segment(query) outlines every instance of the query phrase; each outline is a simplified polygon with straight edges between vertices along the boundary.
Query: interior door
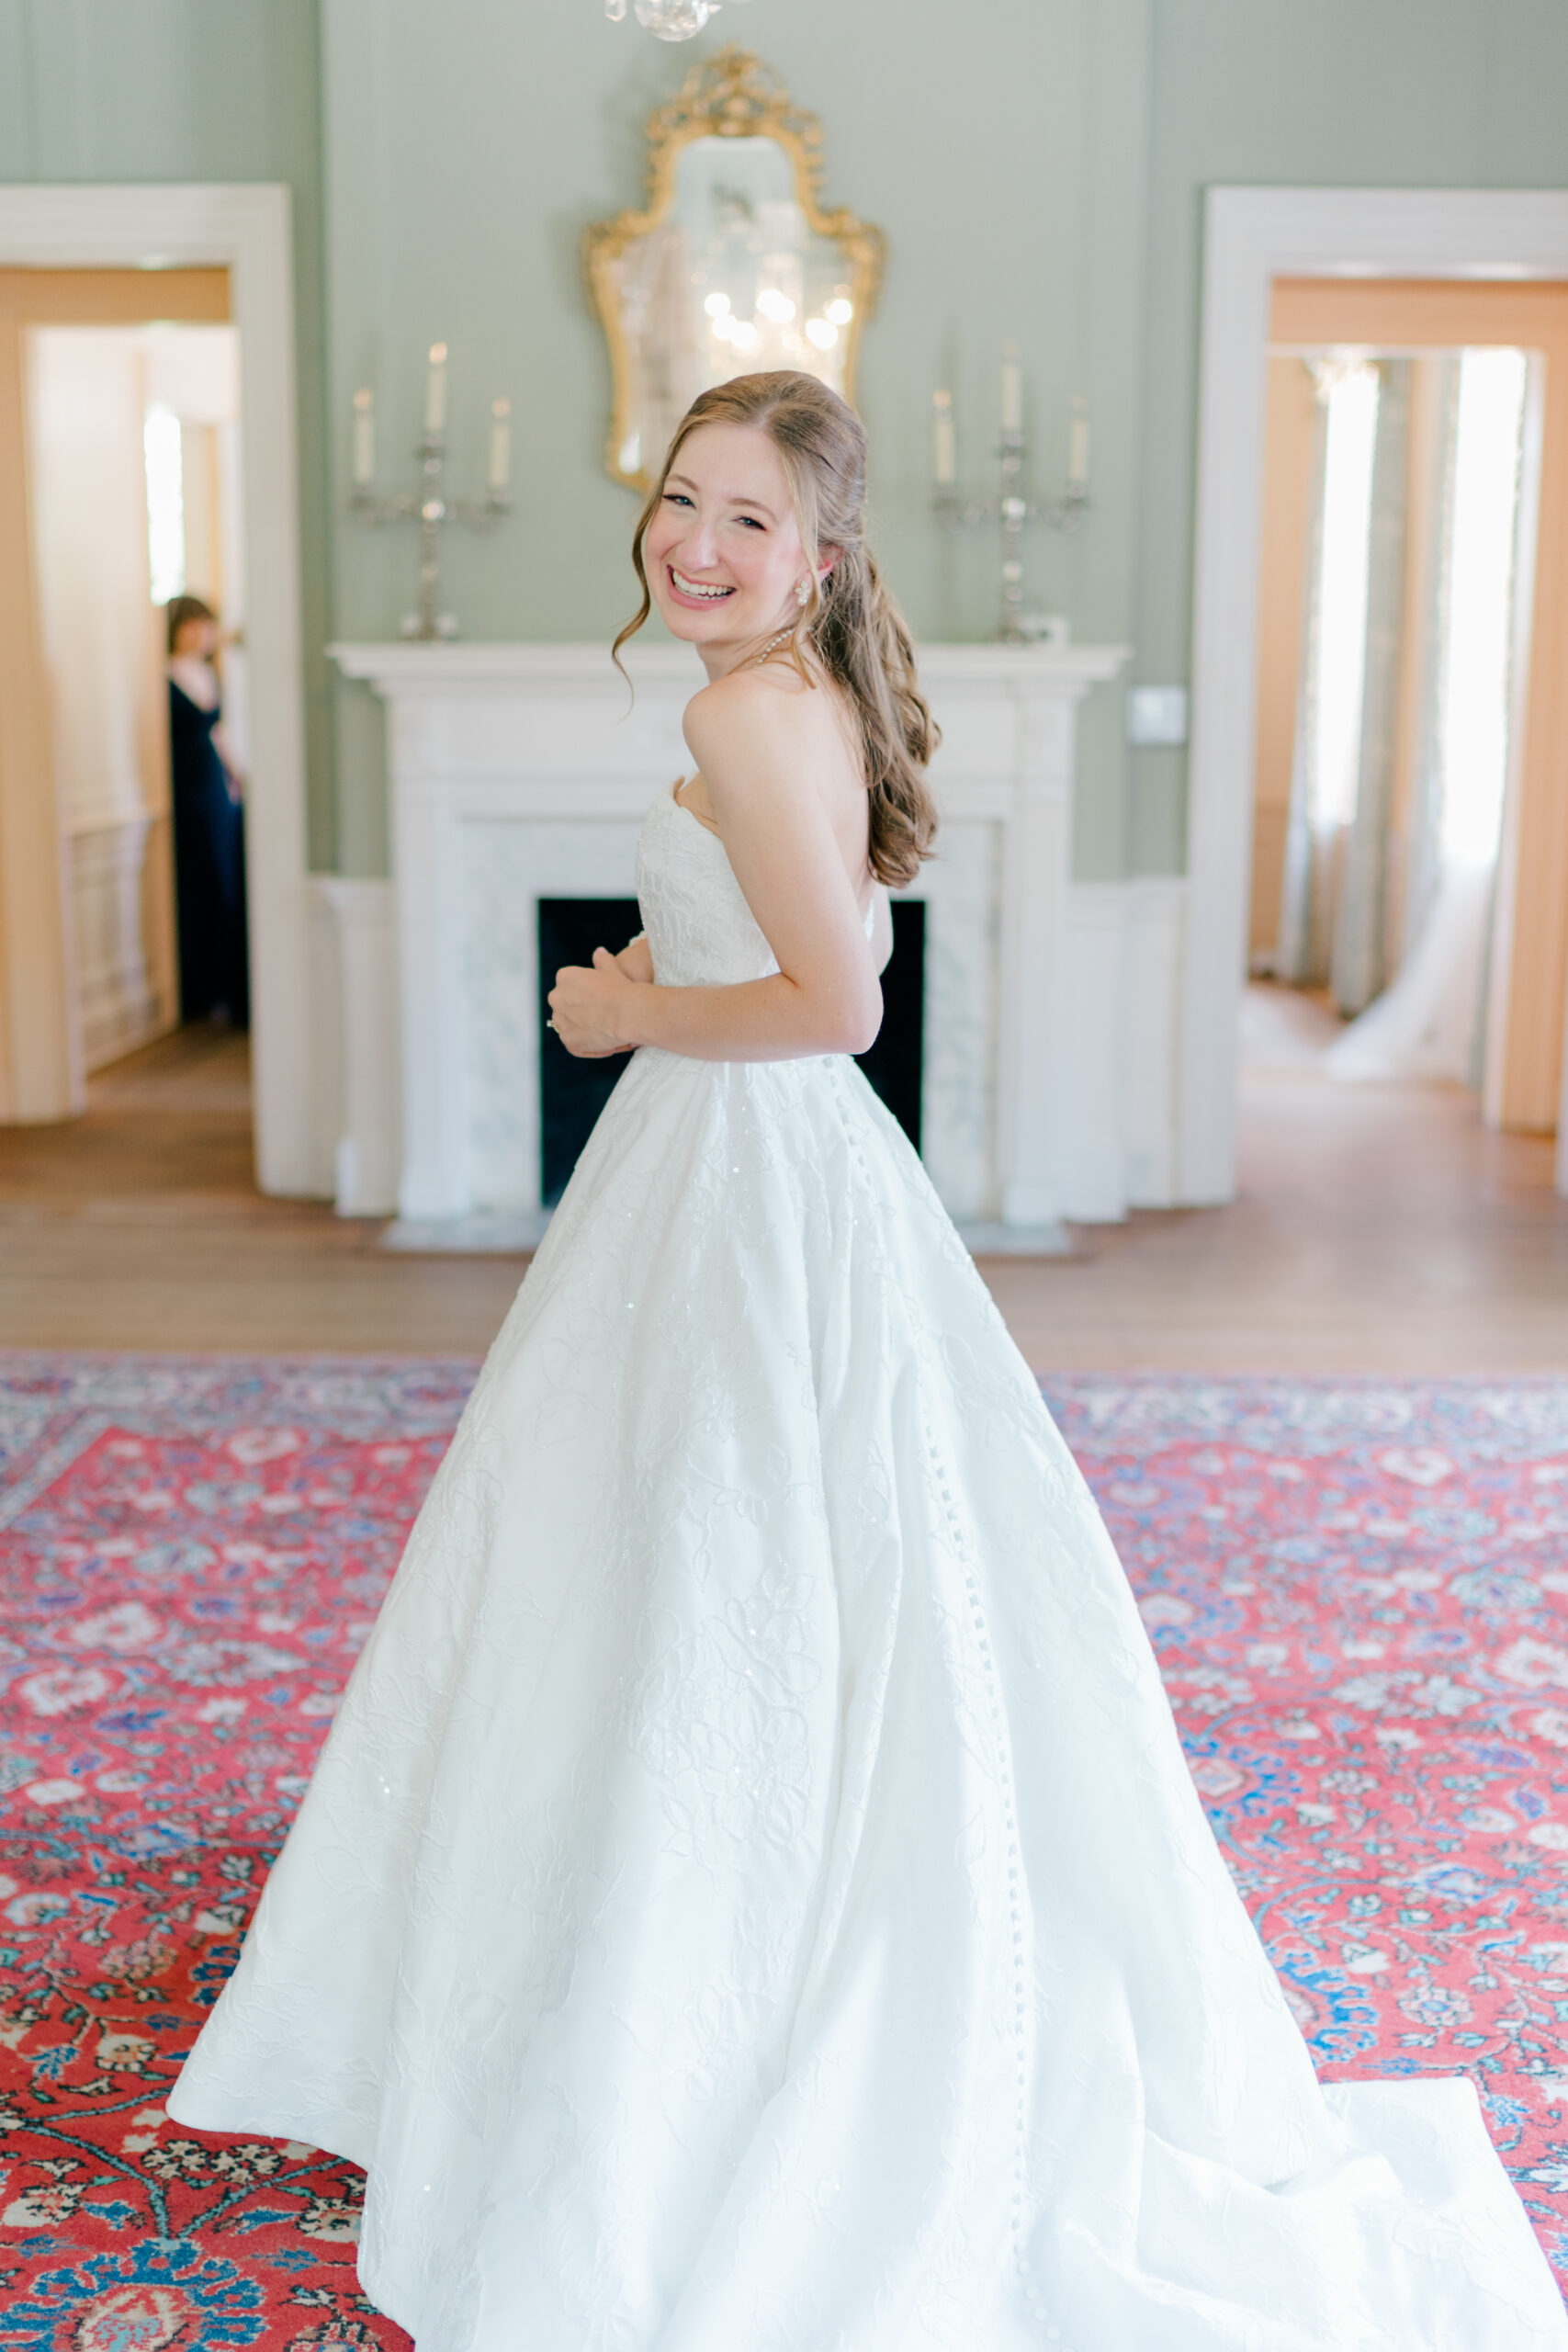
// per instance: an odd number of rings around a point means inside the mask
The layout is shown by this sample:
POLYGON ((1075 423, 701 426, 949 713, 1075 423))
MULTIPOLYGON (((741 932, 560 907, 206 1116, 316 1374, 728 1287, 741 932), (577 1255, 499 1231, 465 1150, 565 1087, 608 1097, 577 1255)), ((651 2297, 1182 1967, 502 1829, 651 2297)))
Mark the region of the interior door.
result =
POLYGON ((35 270, 0 269, 0 1121, 51 1121, 83 1108, 86 1070, 175 1018, 173 898, 162 650, 148 586, 134 333, 100 339, 96 366, 76 373, 73 409, 40 406, 39 356, 61 331, 143 328, 152 321, 228 322, 227 270, 35 270))

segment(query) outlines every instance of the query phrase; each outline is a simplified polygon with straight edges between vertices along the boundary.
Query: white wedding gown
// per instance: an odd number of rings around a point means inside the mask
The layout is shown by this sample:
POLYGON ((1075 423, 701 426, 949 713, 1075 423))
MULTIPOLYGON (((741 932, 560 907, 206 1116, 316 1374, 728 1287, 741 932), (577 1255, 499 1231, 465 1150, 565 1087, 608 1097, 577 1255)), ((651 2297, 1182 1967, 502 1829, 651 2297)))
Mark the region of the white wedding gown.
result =
MULTIPOLYGON (((1130 1592, 1085 1486, 916 1158, 848 1058, 721 1065, 642 1049, 619 1081, 471 1396, 229 1984, 168 2104, 187 2127, 290 2136, 345 2155, 369 2175, 359 2270, 367 2293, 431 2352, 1566 2352, 1563 2305, 1463 2079, 1322 2088, 1202 1815, 1130 1592)), ((716 838, 666 794, 643 831, 637 888, 659 978, 677 985, 733 983, 776 969, 716 838)))

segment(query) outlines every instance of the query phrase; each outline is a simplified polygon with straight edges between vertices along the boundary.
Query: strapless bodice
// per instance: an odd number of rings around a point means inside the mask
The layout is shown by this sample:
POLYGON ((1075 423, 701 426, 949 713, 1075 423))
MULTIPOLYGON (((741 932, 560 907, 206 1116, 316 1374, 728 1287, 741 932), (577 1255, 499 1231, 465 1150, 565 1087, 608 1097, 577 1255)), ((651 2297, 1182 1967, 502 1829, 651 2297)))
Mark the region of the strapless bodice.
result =
MULTIPOLYGON (((720 838, 666 790, 650 808, 640 835, 637 863, 637 895, 658 983, 668 986, 730 985, 775 974, 779 966, 744 897, 720 838)), ((869 936, 874 912, 865 918, 869 936)))
POLYGON ((637 860, 637 894, 659 984, 670 986, 729 985, 774 974, 778 965, 747 903, 720 840, 666 789, 653 804, 643 825, 637 860))

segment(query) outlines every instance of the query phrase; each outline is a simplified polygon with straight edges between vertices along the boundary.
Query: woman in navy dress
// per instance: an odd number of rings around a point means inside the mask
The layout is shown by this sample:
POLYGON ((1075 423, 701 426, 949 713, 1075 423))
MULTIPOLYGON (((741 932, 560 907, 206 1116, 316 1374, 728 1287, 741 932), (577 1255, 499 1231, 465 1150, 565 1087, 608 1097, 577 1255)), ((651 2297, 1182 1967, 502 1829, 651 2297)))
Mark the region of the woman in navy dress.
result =
POLYGON ((248 1024, 248 978, 243 808, 237 774, 222 740, 220 685, 213 662, 221 637, 217 617, 201 598, 181 594, 167 605, 169 704, 181 1013, 186 1022, 220 1017, 241 1028, 248 1024))

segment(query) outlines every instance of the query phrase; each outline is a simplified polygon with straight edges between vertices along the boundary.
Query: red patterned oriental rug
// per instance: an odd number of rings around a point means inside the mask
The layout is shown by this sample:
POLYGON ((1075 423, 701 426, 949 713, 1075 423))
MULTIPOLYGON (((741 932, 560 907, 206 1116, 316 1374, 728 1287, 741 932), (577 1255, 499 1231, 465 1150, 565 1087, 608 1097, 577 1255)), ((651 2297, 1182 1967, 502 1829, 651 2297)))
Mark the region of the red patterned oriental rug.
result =
MULTIPOLYGON (((188 2134, 165 2118, 165 2087, 237 1955, 238 1940, 474 1371, 467 1363, 0 1356, 0 2345, 8 2352, 110 2352, 409 2344, 358 2297, 352 2262, 362 2183, 351 2166, 316 2148, 188 2134)), ((1094 1376, 1049 1380, 1048 1397, 1093 1485, 1135 1586, 1212 1819, 1325 2078, 1466 2071, 1561 2278, 1568 2265, 1568 1383, 1314 1383, 1094 1376)))

